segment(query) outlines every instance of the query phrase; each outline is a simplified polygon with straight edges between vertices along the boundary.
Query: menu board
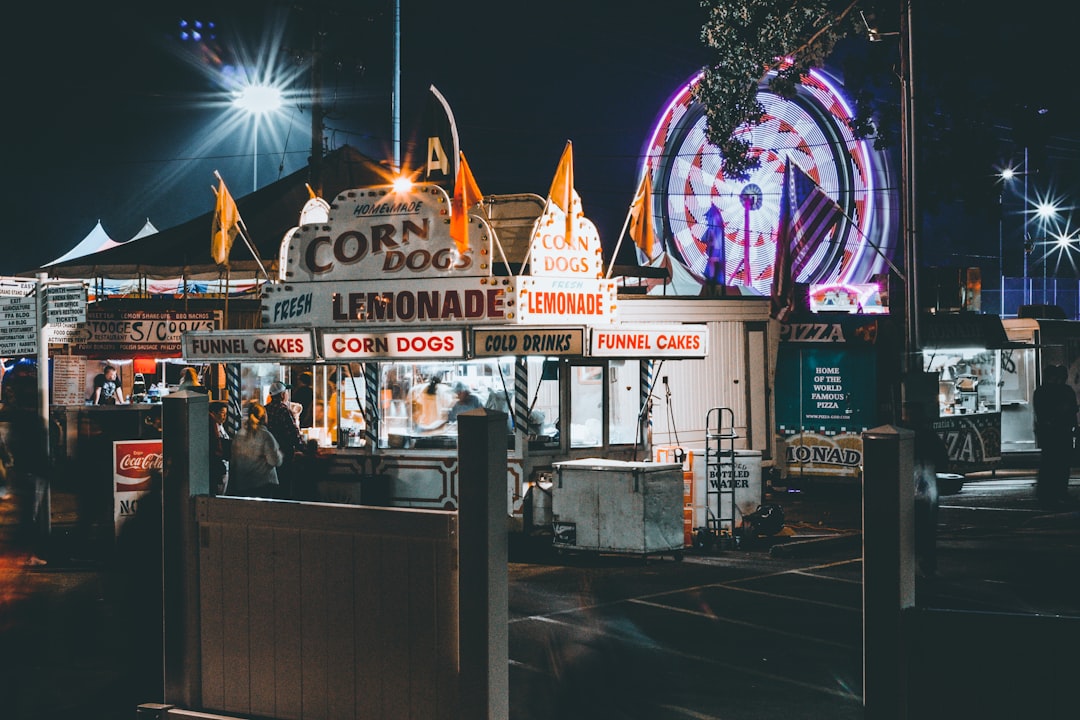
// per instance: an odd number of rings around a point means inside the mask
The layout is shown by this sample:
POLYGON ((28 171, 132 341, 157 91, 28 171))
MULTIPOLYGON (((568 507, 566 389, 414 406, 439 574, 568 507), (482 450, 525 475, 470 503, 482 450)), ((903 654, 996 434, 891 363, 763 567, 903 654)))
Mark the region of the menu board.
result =
POLYGON ((52 358, 53 367, 52 378, 52 404, 57 405, 84 405, 87 396, 86 379, 87 360, 85 356, 71 355, 57 355, 52 358))

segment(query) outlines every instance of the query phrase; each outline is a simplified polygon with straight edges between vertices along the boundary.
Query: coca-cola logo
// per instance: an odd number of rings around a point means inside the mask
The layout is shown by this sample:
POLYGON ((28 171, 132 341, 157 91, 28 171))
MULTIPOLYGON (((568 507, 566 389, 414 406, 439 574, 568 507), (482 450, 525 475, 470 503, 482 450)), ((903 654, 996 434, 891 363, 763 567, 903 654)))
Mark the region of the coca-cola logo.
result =
POLYGON ((151 471, 161 469, 163 464, 162 455, 158 453, 149 454, 131 453, 120 458, 117 470, 119 474, 129 477, 146 477, 150 475, 151 471))
POLYGON ((125 490, 148 489, 151 476, 155 472, 160 472, 163 466, 163 459, 161 441, 150 441, 152 442, 116 443, 115 462, 115 476, 117 488, 125 490))

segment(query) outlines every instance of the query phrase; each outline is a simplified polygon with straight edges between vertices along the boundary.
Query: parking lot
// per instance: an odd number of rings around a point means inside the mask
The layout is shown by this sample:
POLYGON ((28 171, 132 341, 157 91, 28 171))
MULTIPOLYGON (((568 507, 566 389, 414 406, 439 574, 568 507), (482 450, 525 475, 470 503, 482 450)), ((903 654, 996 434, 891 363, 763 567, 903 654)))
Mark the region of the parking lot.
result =
MULTIPOLYGON (((857 489, 791 492, 771 499, 786 508, 788 532, 747 549, 688 554, 683 562, 609 555, 544 556, 512 564, 510 596, 511 717, 525 719, 558 717, 665 718, 862 718, 862 564, 859 532, 861 496, 857 489)), ((1034 502, 1034 477, 1021 475, 969 479, 959 493, 940 497, 936 574, 916 579, 916 606, 934 610, 1080 618, 1080 595, 1074 569, 1080 566, 1080 518, 1074 508, 1046 509, 1034 502)), ((927 698, 911 698, 924 718, 934 712, 927 698)), ((1054 702, 1045 696, 1028 703, 1054 702)), ((992 707, 981 716, 995 716, 992 707)))

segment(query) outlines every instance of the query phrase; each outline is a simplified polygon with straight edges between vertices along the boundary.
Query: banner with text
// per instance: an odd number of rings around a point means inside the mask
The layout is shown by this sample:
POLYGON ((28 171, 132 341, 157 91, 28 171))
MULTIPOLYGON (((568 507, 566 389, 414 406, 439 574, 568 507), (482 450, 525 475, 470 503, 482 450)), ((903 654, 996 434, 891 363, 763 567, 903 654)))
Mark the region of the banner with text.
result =
POLYGON ((311 361, 315 359, 315 346, 311 330, 280 331, 264 330, 236 330, 211 332, 190 332, 183 335, 183 358, 190 362, 272 362, 311 361))
POLYGON ((82 326, 80 337, 73 345, 73 352, 97 359, 109 358, 114 359, 140 357, 181 357, 181 337, 185 332, 218 330, 222 325, 223 311, 106 311, 90 309, 82 326))
POLYGON ((664 325, 644 326, 621 326, 617 328, 592 328, 590 335, 589 355, 599 357, 706 358, 708 347, 708 328, 703 325, 664 325))
POLYGON ((321 337, 321 355, 327 360, 409 359, 464 359, 466 350, 463 330, 444 330, 440 331, 426 331, 383 333, 350 333, 322 332, 321 337))

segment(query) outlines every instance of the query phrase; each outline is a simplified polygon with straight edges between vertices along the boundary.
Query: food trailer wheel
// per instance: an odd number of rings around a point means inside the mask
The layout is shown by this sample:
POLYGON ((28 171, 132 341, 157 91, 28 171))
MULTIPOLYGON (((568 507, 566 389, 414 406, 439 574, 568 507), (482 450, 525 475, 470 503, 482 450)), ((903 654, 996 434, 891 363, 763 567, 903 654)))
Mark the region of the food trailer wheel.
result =
POLYGON ((675 562, 681 562, 684 558, 684 550, 676 550, 673 554, 673 558, 675 562))

